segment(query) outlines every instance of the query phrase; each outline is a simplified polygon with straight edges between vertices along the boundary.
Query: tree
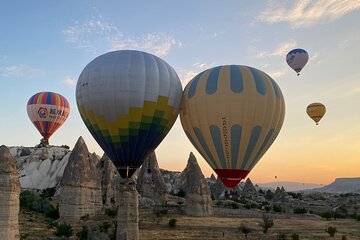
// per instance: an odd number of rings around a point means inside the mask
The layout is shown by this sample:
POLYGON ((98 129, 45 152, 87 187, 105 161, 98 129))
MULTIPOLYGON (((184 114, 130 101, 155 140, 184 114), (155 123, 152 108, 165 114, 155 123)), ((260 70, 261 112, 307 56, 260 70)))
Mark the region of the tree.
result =
POLYGON ((294 214, 299 214, 303 215, 303 214, 307 213, 307 210, 304 208, 295 208, 293 211, 294 214))
POLYGON ((247 237, 247 235, 253 230, 242 223, 241 224, 239 228, 238 228, 245 236, 246 239, 247 237))
POLYGON ((70 224, 62 223, 55 226, 56 227, 56 231, 54 233, 55 236, 62 237, 68 237, 72 236, 73 232, 72 226, 70 224))
POLYGON ((273 227, 274 223, 273 219, 272 219, 266 214, 264 212, 262 217, 263 223, 262 221, 261 226, 263 229, 263 233, 265 233, 266 234, 269 228, 273 227))
POLYGON ((336 232, 337 232, 336 227, 332 227, 330 226, 324 231, 326 232, 331 236, 329 237, 334 237, 336 232))

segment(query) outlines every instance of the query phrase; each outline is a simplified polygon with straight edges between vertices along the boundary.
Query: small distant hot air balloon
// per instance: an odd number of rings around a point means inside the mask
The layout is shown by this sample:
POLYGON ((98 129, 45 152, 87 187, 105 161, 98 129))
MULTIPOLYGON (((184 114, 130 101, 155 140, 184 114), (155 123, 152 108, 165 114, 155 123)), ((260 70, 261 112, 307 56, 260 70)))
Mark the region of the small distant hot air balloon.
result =
POLYGON ((265 73, 252 67, 237 65, 226 65, 208 69, 194 77, 186 86, 183 95, 180 114, 180 119, 185 133, 194 146, 218 175, 226 187, 233 188, 243 179, 247 176, 252 169, 270 147, 279 133, 284 120, 285 110, 285 103, 281 90, 274 80, 265 73))
POLYGON ((325 115, 326 111, 326 107, 321 103, 312 103, 308 105, 306 111, 310 118, 312 118, 315 122, 317 126, 318 124, 318 123, 322 118, 325 115))
POLYGON ((180 80, 174 69, 163 60, 151 54, 133 50, 122 50, 107 53, 100 56, 91 61, 84 69, 79 77, 76 88, 77 105, 81 116, 91 134, 114 164, 122 178, 130 178, 137 168, 141 166, 145 159, 160 143, 170 130, 178 116, 182 93, 182 88, 180 80))
POLYGON ((300 75, 300 72, 307 63, 309 58, 308 53, 303 49, 293 49, 287 54, 286 58, 287 64, 298 74, 296 75, 300 75))
POLYGON ((70 112, 70 105, 66 98, 59 94, 52 92, 39 92, 31 97, 28 101, 27 106, 27 112, 30 119, 35 126, 43 137, 41 143, 48 146, 48 141, 51 135, 64 123, 68 116, 70 112))

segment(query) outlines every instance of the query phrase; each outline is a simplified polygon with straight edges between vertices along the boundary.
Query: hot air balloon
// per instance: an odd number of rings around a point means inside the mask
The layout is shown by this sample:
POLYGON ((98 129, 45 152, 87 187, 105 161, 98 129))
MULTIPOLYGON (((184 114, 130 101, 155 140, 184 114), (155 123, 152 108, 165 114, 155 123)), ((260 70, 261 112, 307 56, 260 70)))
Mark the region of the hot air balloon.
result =
POLYGON ((275 81, 265 73, 252 67, 237 65, 226 65, 208 69, 194 77, 185 88, 181 105, 180 118, 185 133, 194 146, 218 175, 226 187, 233 188, 247 175, 269 148, 279 133, 283 122, 285 111, 285 105, 282 93, 275 81))
POLYGON ((318 123, 325 114, 326 112, 326 108, 323 104, 319 103, 312 103, 308 105, 306 111, 310 118, 312 118, 315 122, 317 126, 318 124, 318 123))
POLYGON ((64 123, 68 116, 70 112, 70 105, 66 98, 59 94, 52 92, 39 92, 31 97, 28 101, 27 106, 27 112, 30 119, 35 126, 43 137, 41 143, 44 145, 49 145, 48 141, 51 135, 64 123))
POLYGON ((182 88, 180 80, 174 69, 162 59, 148 53, 132 50, 123 50, 106 53, 91 61, 80 74, 76 88, 77 105, 81 116, 89 131, 116 167, 122 178, 130 178, 135 171, 139 168, 145 159, 160 143, 167 134, 178 116, 182 93, 182 88))
POLYGON ((287 54, 286 58, 287 64, 298 74, 296 75, 300 75, 300 72, 307 63, 309 58, 308 53, 303 49, 293 49, 287 54))

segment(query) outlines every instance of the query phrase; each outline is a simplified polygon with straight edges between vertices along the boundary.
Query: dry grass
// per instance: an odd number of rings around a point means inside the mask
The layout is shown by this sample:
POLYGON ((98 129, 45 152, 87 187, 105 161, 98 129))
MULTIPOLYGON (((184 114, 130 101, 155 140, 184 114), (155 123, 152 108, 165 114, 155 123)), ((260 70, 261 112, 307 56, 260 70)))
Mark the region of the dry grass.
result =
POLYGON ((218 216, 206 217, 190 217, 178 215, 164 217, 160 225, 156 225, 151 218, 145 218, 140 223, 140 240, 149 240, 194 239, 198 240, 215 239, 246 239, 245 236, 237 229, 242 223, 253 229, 247 239, 277 239, 277 235, 282 232, 287 234, 287 239, 291 239, 291 234, 296 233, 300 235, 300 239, 307 239, 311 240, 322 239, 341 239, 341 235, 346 235, 347 239, 360 240, 360 222, 350 219, 344 220, 328 221, 320 219, 311 219, 298 217, 286 219, 274 219, 274 226, 269 230, 267 234, 264 234, 260 225, 263 219, 255 218, 246 218, 218 216), (334 238, 330 238, 325 229, 329 226, 333 226, 337 228, 337 232, 334 238), (178 219, 176 228, 168 228, 168 221, 172 218, 178 219))
MULTIPOLYGON (((274 219, 274 225, 267 234, 262 233, 262 228, 259 226, 263 219, 259 218, 225 217, 223 216, 199 217, 191 217, 180 215, 169 214, 164 216, 159 225, 156 224, 154 216, 151 212, 146 213, 142 211, 140 214, 140 221, 139 225, 140 231, 140 240, 164 240, 181 239, 188 240, 193 239, 197 240, 226 239, 246 239, 244 235, 237 229, 242 223, 253 229, 247 239, 253 240, 258 239, 264 240, 271 239, 277 240, 277 233, 283 232, 287 234, 287 239, 291 239, 290 237, 292 233, 296 233, 300 235, 300 239, 316 240, 325 239, 331 239, 340 240, 342 235, 346 235, 347 240, 360 240, 360 222, 355 220, 348 219, 344 220, 328 221, 322 219, 318 219, 302 217, 297 217, 274 219), (330 237, 324 230, 329 226, 333 226, 337 228, 337 232, 334 239, 330 237), (168 223, 171 218, 177 219, 176 228, 169 228, 168 223)), ((40 214, 33 213, 31 214, 20 214, 20 232, 22 235, 27 234, 32 237, 42 237, 42 239, 47 239, 52 236, 54 229, 49 229, 47 220, 40 214)), ((76 228, 73 233, 76 233, 76 228)))

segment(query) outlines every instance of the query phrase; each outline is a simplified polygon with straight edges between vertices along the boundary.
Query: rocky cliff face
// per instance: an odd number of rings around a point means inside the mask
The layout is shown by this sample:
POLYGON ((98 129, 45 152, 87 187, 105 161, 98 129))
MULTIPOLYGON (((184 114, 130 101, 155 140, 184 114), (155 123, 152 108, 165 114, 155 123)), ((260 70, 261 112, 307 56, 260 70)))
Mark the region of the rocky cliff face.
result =
POLYGON ((274 194, 273 201, 276 202, 285 202, 289 201, 288 195, 284 188, 285 187, 278 188, 280 187, 277 187, 274 194))
POLYGON ((197 216, 206 216, 211 215, 213 211, 212 206, 211 193, 210 188, 203 174, 202 173, 200 168, 194 155, 191 152, 190 154, 187 165, 181 175, 182 183, 181 188, 186 192, 185 203, 185 211, 188 215, 197 216))
POLYGON ((26 189, 42 189, 55 187, 61 179, 65 168, 67 164, 70 154, 70 150, 66 148, 62 147, 58 147, 53 146, 53 147, 32 148, 26 147, 11 147, 10 151, 12 155, 16 160, 19 171, 21 188, 26 189))
POLYGON ((80 218, 87 215, 92 216, 101 210, 102 206, 101 177, 82 137, 80 137, 77 142, 72 152, 69 157, 68 163, 64 171, 64 175, 60 183, 60 195, 59 212, 61 221, 71 223, 75 223, 79 222, 80 218))
POLYGON ((10 153, 8 148, 2 145, 0 148, 0 239, 18 239, 20 238, 18 226, 19 202, 20 186, 16 161, 10 153))
POLYGON ((106 154, 105 153, 99 161, 98 160, 97 167, 98 169, 101 173, 101 181, 102 199, 104 206, 108 208, 112 207, 115 203, 115 197, 116 199, 114 188, 114 179, 119 175, 117 170, 112 161, 108 158, 106 154))
POLYGON ((157 205, 161 205, 166 203, 168 195, 168 189, 161 174, 157 160, 155 152, 152 152, 149 156, 144 162, 140 170, 139 175, 137 179, 137 191, 142 197, 146 197, 152 199, 157 205))
POLYGON ((321 188, 316 189, 314 190, 320 192, 339 193, 347 193, 351 192, 360 193, 360 178, 336 178, 334 182, 326 186, 321 188))

